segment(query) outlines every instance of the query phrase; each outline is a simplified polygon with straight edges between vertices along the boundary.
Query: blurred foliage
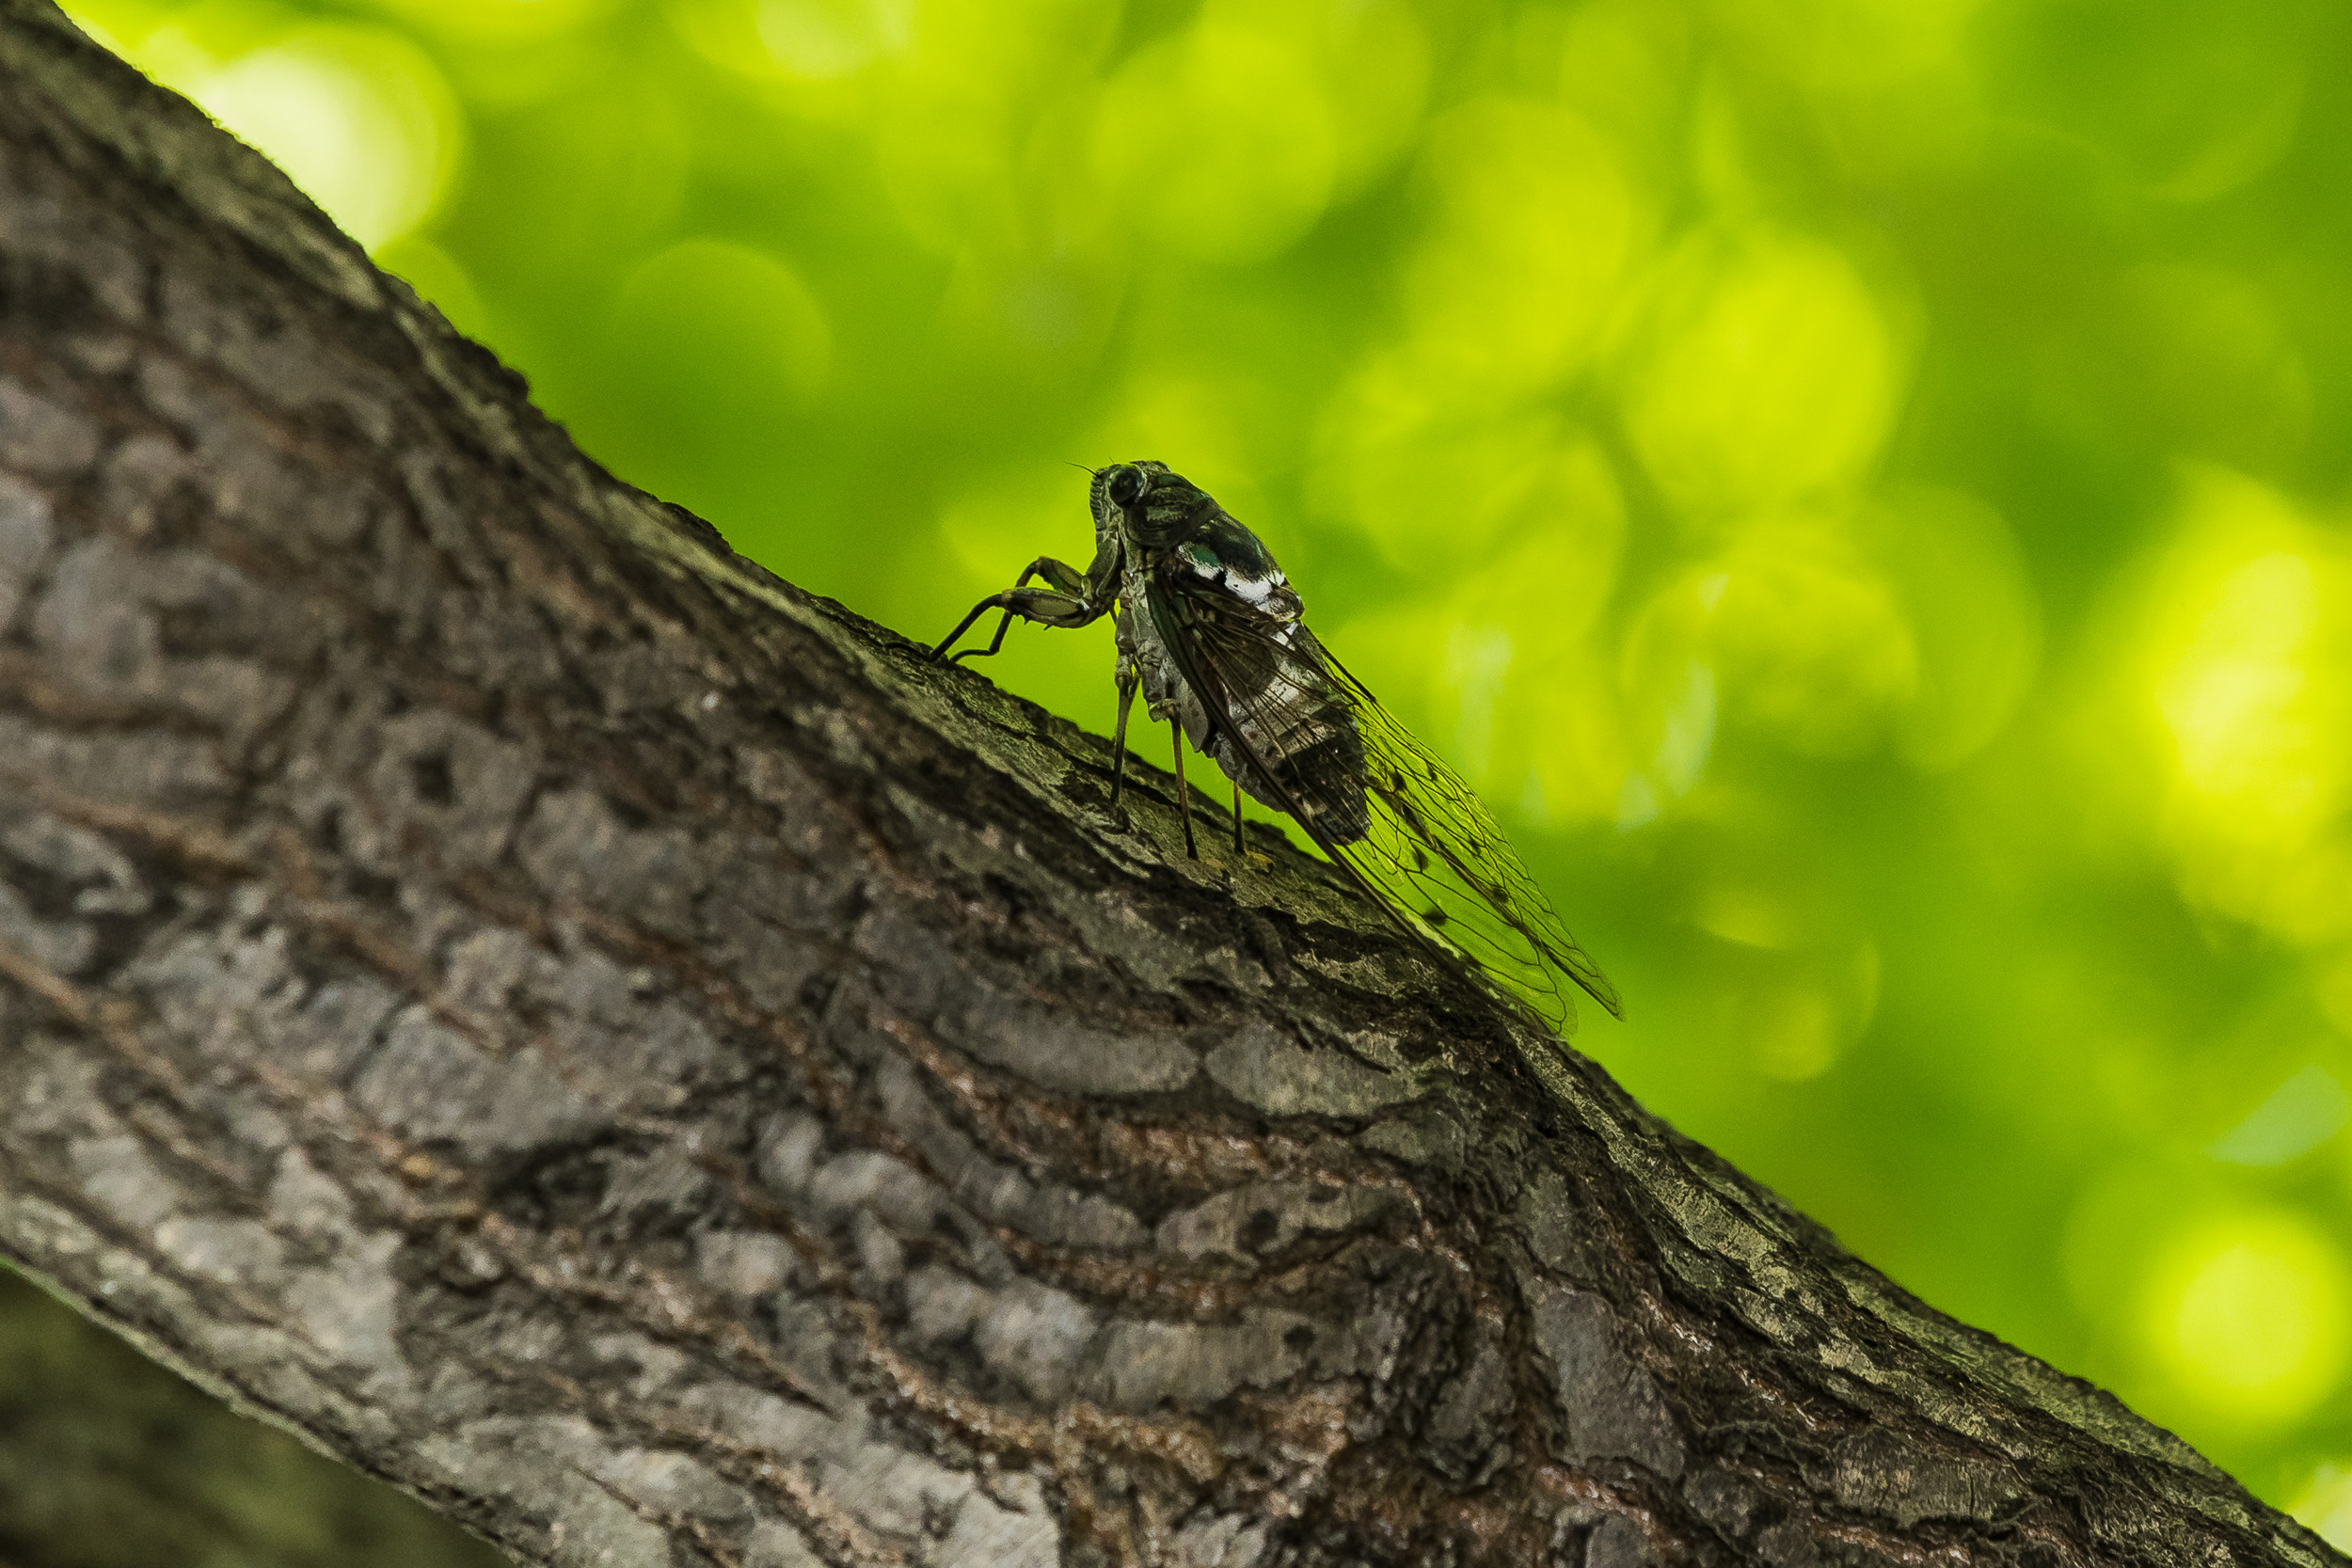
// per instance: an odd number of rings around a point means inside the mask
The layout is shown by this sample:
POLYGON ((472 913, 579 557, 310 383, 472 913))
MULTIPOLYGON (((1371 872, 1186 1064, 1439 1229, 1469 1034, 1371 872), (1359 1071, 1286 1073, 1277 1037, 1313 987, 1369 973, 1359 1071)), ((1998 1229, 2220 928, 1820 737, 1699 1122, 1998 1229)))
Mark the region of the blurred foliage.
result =
POLYGON ((395 1492, 305 1448, 287 1434, 243 1418, 0 1266, 0 1562, 17 1568, 493 1568, 508 1561, 500 1552, 395 1492))
MULTIPOLYGON (((1631 1008, 1581 1040, 1658 1111, 1778 1188, 1926 1299, 2106 1386, 2352 1545, 2352 536, 2346 530, 2352 260, 2352 22, 2320 0, 80 0, 85 25, 276 157, 384 261, 532 377, 543 404, 617 472, 699 511, 776 571, 925 639, 1041 551, 1087 559, 1083 464, 1158 456, 1215 492, 1280 556, 1328 641, 1479 784, 1631 1008)), ((991 674, 1106 732, 1112 656, 1107 629, 1016 632, 991 674)))

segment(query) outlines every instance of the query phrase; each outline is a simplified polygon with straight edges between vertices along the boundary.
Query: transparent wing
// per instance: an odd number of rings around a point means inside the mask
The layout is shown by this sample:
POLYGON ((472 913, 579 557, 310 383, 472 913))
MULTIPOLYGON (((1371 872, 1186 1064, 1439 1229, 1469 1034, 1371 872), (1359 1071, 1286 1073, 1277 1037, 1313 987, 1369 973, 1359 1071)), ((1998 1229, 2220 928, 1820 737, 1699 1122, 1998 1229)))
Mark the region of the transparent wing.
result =
POLYGON ((1293 816, 1327 853, 1416 935, 1434 946, 1467 958, 1525 1000, 1564 1034, 1573 1027, 1572 984, 1621 1019, 1618 993, 1575 940, 1466 782, 1409 732, 1298 622, 1280 620, 1194 577, 1155 574, 1152 609, 1181 669, 1222 727, 1249 792, 1293 816))
POLYGON ((1571 981, 1620 1020, 1623 1007, 1614 988, 1578 943, 1477 798, 1459 775, 1407 732, 1350 673, 1325 652, 1324 660, 1351 703, 1364 747, 1369 823, 1364 838, 1333 850, 1397 907, 1535 1004, 1554 1023, 1565 1026, 1573 1017, 1572 1002, 1560 981, 1571 981))

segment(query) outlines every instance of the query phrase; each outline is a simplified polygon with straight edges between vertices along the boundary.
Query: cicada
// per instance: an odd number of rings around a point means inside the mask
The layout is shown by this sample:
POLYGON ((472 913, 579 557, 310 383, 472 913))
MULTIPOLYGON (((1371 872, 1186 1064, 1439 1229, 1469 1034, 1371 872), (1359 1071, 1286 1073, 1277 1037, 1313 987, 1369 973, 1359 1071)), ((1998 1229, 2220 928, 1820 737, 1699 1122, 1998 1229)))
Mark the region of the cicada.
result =
POLYGON ((1622 1018, 1617 992, 1576 942, 1465 781, 1400 723, 1306 626, 1301 599, 1263 543, 1206 493, 1155 460, 1093 470, 1090 497, 1098 547, 1084 572, 1048 556, 1033 561, 1011 588, 983 599, 931 653, 939 659, 989 610, 1003 611, 991 642, 953 656, 958 659, 996 654, 1013 620, 1076 628, 1111 615, 1115 627, 1118 701, 1112 799, 1116 809, 1123 781, 1129 711, 1139 688, 1152 721, 1169 722, 1187 855, 1198 857, 1184 770, 1185 743, 1213 759, 1233 784, 1235 848, 1242 847, 1242 793, 1285 814, 1406 933, 1441 955, 1468 961, 1565 1033, 1574 1027, 1571 984, 1622 1018))

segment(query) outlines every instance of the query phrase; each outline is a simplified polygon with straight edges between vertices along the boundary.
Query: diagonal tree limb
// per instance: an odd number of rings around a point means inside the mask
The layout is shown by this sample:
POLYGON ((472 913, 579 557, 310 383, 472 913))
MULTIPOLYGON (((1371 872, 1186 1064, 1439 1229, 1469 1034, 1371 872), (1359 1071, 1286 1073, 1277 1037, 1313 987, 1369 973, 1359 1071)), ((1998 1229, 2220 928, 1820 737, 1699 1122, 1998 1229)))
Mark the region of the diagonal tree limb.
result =
POLYGON ((1329 873, 1265 834, 1247 863, 1185 862, 1168 794, 1150 774, 1113 818, 1105 745, 734 557, 706 525, 612 480, 528 406, 521 384, 371 265, 269 166, 29 0, 0 0, 0 1250, 163 1359, 535 1562, 900 1564, 2328 1562, 2343 1560, 2111 1398, 1923 1307, 1772 1197, 1399 943, 1329 873))

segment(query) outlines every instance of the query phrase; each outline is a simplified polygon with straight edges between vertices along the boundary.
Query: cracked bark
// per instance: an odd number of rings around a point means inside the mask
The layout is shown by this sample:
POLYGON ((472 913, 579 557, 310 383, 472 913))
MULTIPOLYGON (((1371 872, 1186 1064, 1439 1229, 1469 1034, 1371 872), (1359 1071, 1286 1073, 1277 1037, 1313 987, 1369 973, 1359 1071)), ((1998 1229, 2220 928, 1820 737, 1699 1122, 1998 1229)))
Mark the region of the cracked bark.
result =
POLYGON ((1107 816, 1106 745, 733 557, 706 525, 612 481, 526 404, 522 385, 364 261, 266 165, 26 0, 0 0, 0 1250, 203 1384, 535 1561, 587 1564, 1386 1563, 2303 1563, 2344 1560, 2113 1399, 1925 1308, 1772 1197, 1407 949, 1327 873, 1266 835, 1248 863, 1185 863, 1164 779, 1147 772, 1123 822, 1107 816))

